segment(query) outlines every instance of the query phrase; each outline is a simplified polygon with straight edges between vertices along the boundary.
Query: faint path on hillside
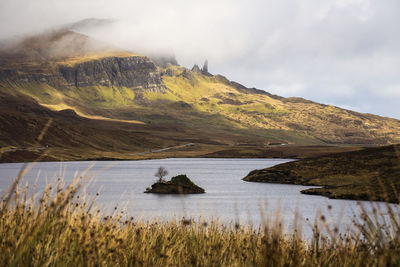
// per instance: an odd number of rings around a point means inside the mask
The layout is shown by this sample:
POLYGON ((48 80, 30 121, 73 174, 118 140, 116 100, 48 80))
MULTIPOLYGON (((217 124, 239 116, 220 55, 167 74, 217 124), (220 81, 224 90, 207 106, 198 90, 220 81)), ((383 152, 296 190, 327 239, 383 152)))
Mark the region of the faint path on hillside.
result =
POLYGON ((189 147, 194 145, 194 143, 189 143, 187 144, 176 146, 169 147, 161 149, 154 150, 150 150, 145 152, 143 152, 132 154, 133 155, 141 155, 146 154, 157 153, 167 151, 173 149, 177 149, 182 148, 189 147))
POLYGON ((36 147, 24 148, 20 148, 16 147, 14 148, 5 148, 7 149, 0 148, 0 153, 14 152, 19 151, 41 151, 46 149, 49 147, 36 147))

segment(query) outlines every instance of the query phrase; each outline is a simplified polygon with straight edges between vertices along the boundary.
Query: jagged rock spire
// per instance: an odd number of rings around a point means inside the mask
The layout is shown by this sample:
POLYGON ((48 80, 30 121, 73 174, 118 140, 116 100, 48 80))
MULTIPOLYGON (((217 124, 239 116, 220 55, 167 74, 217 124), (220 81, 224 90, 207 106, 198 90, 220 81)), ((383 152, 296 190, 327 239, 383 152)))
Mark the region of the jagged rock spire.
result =
POLYGON ((204 63, 203 68, 201 70, 202 73, 205 74, 209 74, 208 69, 208 60, 206 59, 204 63))
POLYGON ((194 64, 194 65, 191 70, 194 72, 199 73, 203 72, 202 71, 197 64, 194 64))
POLYGON ((196 64, 195 63, 191 70, 191 71, 196 73, 200 73, 204 75, 211 76, 211 75, 208 71, 208 60, 205 60, 205 61, 202 68, 200 70, 200 67, 196 64))

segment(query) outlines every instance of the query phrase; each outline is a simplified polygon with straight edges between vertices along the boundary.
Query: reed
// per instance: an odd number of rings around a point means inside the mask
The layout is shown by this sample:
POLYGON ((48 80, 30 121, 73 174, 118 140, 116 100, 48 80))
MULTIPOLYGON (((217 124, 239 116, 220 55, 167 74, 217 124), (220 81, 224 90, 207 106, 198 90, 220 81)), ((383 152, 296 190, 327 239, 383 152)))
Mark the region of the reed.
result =
POLYGON ((91 195, 84 189, 90 183, 90 174, 85 173, 76 176, 71 184, 65 185, 62 178, 47 185, 44 191, 39 194, 29 189, 29 185, 19 187, 20 176, 8 191, 4 193, 0 207, 0 266, 7 266, 400 266, 400 214, 397 205, 376 205, 372 203, 370 208, 360 204, 360 214, 355 214, 354 227, 344 233, 339 231, 339 225, 328 223, 325 215, 319 214, 311 225, 313 233, 311 240, 303 239, 300 216, 296 216, 292 232, 285 232, 278 213, 272 217, 262 214, 264 218, 263 227, 257 228, 236 224, 228 225, 213 221, 178 219, 166 222, 158 221, 141 221, 131 217, 125 210, 116 207, 113 212, 106 214, 95 205, 97 194, 91 195))

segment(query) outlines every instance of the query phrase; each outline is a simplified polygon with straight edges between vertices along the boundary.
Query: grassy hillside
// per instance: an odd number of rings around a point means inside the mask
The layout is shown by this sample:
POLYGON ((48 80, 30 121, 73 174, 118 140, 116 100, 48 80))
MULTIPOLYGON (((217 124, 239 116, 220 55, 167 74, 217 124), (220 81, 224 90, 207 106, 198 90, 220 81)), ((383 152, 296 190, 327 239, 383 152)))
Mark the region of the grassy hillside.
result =
MULTIPOLYGON (((147 124, 122 121, 100 117, 92 118, 86 118, 79 116, 71 109, 56 111, 50 110, 40 105, 33 100, 22 96, 11 96, 0 92, 0 162, 34 161, 41 155, 41 160, 77 160, 100 159, 139 159, 173 157, 202 157, 208 154, 235 147, 235 144, 245 144, 241 148, 251 147, 257 149, 264 149, 262 143, 264 139, 249 132, 245 132, 241 135, 222 130, 208 129, 189 129, 181 125, 169 123, 147 124), (181 147, 155 153, 142 153, 154 150, 190 144, 194 145, 181 147), (51 124, 41 139, 37 140, 50 120, 51 124), (256 143, 256 147, 250 141, 256 143)), ((230 153, 229 157, 234 157, 239 154, 230 153)))
MULTIPOLYGON (((79 145, 88 149, 95 148, 105 156, 105 151, 122 153, 127 150, 136 151, 194 142, 202 146, 203 155, 225 150, 230 152, 232 147, 216 149, 211 146, 251 147, 253 155, 266 155, 265 151, 270 143, 295 145, 390 144, 400 142, 400 121, 368 114, 364 114, 316 103, 299 98, 282 98, 257 89, 247 88, 220 75, 213 75, 196 70, 192 71, 178 65, 171 59, 152 59, 134 54, 96 41, 86 36, 67 30, 61 30, 29 38, 10 48, 0 50, 0 92, 5 103, 10 99, 15 104, 11 109, 5 105, 0 108, 3 117, 0 141, 3 147, 14 146, 23 147, 34 138, 14 133, 33 125, 39 128, 45 124, 39 114, 53 114, 65 110, 91 122, 79 124, 82 129, 89 125, 97 128, 98 141, 92 146, 74 130, 64 133, 72 139, 79 139, 79 145), (151 141, 141 142, 133 146, 127 141, 118 142, 111 139, 106 123, 117 123, 114 129, 123 131, 115 135, 125 141, 126 131, 139 131, 151 141), (41 105, 42 111, 37 108, 22 113, 18 106, 35 102, 41 105), (7 120, 17 121, 11 125, 7 120)), ((48 136, 48 142, 63 148, 65 142, 54 136, 48 136)), ((69 125, 63 118, 59 123, 69 125)))
POLYGON ((117 87, 106 86, 98 84, 88 86, 72 87, 67 90, 61 90, 44 82, 36 82, 17 84, 1 83, 2 90, 12 94, 16 92, 28 95, 43 105, 57 111, 67 108, 75 110, 79 115, 88 117, 98 116, 123 120, 135 120, 149 123, 178 122, 190 128, 229 128, 241 135, 241 130, 251 130, 258 135, 266 137, 266 142, 278 142, 296 144, 348 143, 349 144, 383 144, 399 142, 400 122, 394 119, 384 118, 368 114, 363 114, 302 100, 276 99, 267 94, 253 93, 249 90, 239 90, 231 85, 228 81, 220 76, 208 76, 190 71, 182 67, 170 66, 165 69, 160 69, 162 80, 166 87, 166 91, 155 91, 138 88, 133 89, 125 86, 117 87))
POLYGON ((315 144, 323 142, 328 143, 378 143, 382 144, 400 141, 398 132, 400 128, 400 122, 397 120, 385 118, 368 114, 362 114, 301 99, 290 99, 275 97, 268 94, 255 93, 248 89, 240 90, 222 76, 209 76, 189 71, 181 67, 173 67, 169 69, 169 73, 173 72, 172 76, 164 75, 163 80, 169 90, 165 95, 150 93, 145 95, 153 101, 163 99, 171 101, 181 101, 189 105, 196 111, 209 114, 218 114, 232 121, 233 125, 238 128, 259 129, 272 132, 272 130, 281 131, 282 140, 292 143, 302 143, 315 144), (300 138, 295 140, 295 136, 300 138), (288 136, 283 133, 286 132, 288 136))

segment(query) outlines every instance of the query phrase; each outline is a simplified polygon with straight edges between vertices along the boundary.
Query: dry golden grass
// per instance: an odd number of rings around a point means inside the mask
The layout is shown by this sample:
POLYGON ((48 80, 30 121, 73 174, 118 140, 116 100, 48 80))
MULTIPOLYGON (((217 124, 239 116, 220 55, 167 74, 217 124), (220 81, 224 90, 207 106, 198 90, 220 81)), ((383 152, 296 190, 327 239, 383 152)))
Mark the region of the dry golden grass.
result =
POLYGON ((278 213, 272 221, 264 220, 263 228, 255 229, 249 226, 233 225, 229 226, 214 222, 186 220, 177 220, 166 222, 141 222, 130 216, 123 210, 116 208, 112 214, 105 215, 95 205, 97 194, 93 196, 86 192, 85 188, 90 182, 90 176, 86 172, 76 176, 73 182, 67 187, 60 178, 55 184, 49 184, 38 199, 34 193, 29 193, 27 184, 23 189, 17 186, 26 169, 23 169, 9 191, 4 194, 0 208, 0 266, 7 266, 398 266, 400 262, 400 220, 398 206, 386 206, 388 219, 384 222, 381 208, 374 207, 370 215, 365 207, 361 206, 361 215, 354 220, 355 230, 344 235, 339 233, 337 227, 327 223, 325 216, 321 215, 313 225, 313 236, 311 240, 301 239, 301 228, 297 217, 293 233, 285 233, 278 213))
POLYGON ((50 109, 55 111, 59 111, 69 109, 73 110, 76 113, 80 116, 86 118, 94 120, 99 120, 116 122, 120 122, 138 124, 145 124, 145 123, 140 121, 134 120, 123 120, 119 119, 109 118, 102 116, 96 116, 87 114, 79 110, 78 108, 70 106, 64 103, 59 103, 61 104, 40 104, 43 106, 50 109))
MULTIPOLYGON (((183 67, 168 66, 174 72, 173 76, 163 75, 163 81, 168 89, 166 94, 154 93, 144 94, 151 101, 159 100, 182 101, 191 105, 194 110, 208 114, 219 114, 236 123, 235 128, 243 128, 273 130, 296 131, 297 137, 301 133, 315 138, 306 140, 308 144, 319 144, 323 141, 352 144, 363 143, 394 143, 399 142, 399 125, 395 119, 385 118, 369 114, 358 113, 332 106, 324 105, 298 98, 284 98, 278 99, 266 94, 255 94, 235 89, 232 85, 227 83, 216 76, 211 77, 196 73, 185 71, 183 67), (377 138, 380 133, 385 134, 377 138), (374 140, 373 142, 367 140, 374 140)), ((301 143, 292 139, 290 143, 301 143)))

